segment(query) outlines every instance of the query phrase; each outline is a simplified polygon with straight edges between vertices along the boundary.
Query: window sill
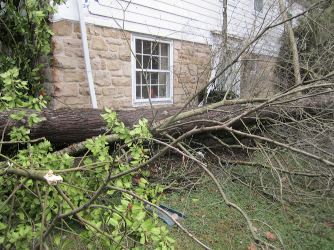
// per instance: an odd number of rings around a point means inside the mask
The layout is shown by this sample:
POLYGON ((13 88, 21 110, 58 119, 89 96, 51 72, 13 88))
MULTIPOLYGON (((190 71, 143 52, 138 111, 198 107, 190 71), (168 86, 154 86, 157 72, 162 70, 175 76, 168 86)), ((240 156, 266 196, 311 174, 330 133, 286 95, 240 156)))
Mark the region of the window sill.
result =
MULTIPOLYGON (((164 105, 172 105, 173 103, 173 99, 163 99, 159 100, 152 100, 152 104, 153 106, 164 105)), ((141 100, 137 100, 132 103, 132 107, 139 107, 150 106, 150 104, 148 100, 144 100, 140 101, 141 100)))

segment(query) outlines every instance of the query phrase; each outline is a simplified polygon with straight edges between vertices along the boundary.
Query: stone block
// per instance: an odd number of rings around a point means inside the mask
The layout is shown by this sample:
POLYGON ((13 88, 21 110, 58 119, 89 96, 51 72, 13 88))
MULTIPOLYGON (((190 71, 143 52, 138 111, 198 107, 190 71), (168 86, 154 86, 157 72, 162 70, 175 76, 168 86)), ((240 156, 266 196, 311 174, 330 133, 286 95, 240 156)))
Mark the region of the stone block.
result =
POLYGON ((173 93, 175 95, 183 95, 184 94, 183 89, 184 88, 180 87, 178 88, 174 88, 173 93))
POLYGON ((130 98, 125 98, 127 99, 117 99, 117 101, 114 100, 113 105, 115 110, 116 109, 123 109, 130 108, 132 107, 132 103, 130 98))
POLYGON ((59 83, 54 83, 54 95, 57 96, 66 96, 77 97, 79 92, 78 91, 78 84, 76 83, 71 83, 57 82, 59 83))
POLYGON ((99 53, 98 51, 98 55, 100 58, 104 58, 114 60, 118 58, 118 54, 114 52, 104 51, 100 51, 99 53))
POLYGON ((62 42, 56 37, 52 37, 52 53, 54 54, 58 54, 62 52, 63 52, 63 48, 64 50, 62 42))
POLYGON ((122 64, 123 75, 126 76, 132 77, 131 76, 131 62, 125 61, 127 62, 123 61, 122 64))
POLYGON ((72 105, 85 104, 89 104, 91 103, 90 98, 89 96, 78 96, 80 97, 76 96, 78 97, 66 97, 64 98, 64 102, 68 105, 72 105))
POLYGON ((113 102, 113 98, 109 96, 105 97, 107 96, 102 96, 97 100, 98 106, 99 108, 103 108, 106 107, 112 110, 114 109, 113 102))
POLYGON ((64 39, 63 42, 64 47, 67 48, 65 47, 78 48, 82 48, 82 41, 78 39, 64 39))
POLYGON ((63 79, 66 82, 81 82, 85 81, 86 78, 85 75, 81 74, 64 74, 63 79))
POLYGON ((110 44, 119 45, 125 45, 126 43, 124 40, 112 38, 107 38, 105 39, 106 43, 110 44))
POLYGON ((118 50, 119 46, 115 45, 109 45, 109 51, 114 52, 118 52, 118 50))
POLYGON ((191 65, 188 65, 189 72, 191 76, 196 76, 197 74, 197 65, 189 64, 191 65))
POLYGON ((75 57, 79 57, 83 58, 84 56, 83 49, 75 49, 74 51, 74 55, 75 57))
MULTIPOLYGON (((81 39, 82 39, 81 34, 77 34, 76 37, 76 38, 81 39)), ((87 35, 87 40, 90 41, 92 36, 91 35, 87 35)))
POLYGON ((181 77, 179 77, 179 82, 182 83, 189 83, 190 82, 190 78, 187 74, 187 76, 181 77))
POLYGON ((104 70, 106 69, 106 64, 105 60, 102 60, 101 58, 101 69, 104 70))
POLYGON ((117 94, 119 95, 123 95, 124 93, 124 88, 122 87, 117 87, 117 94))
POLYGON ((74 32, 81 32, 80 24, 78 23, 74 23, 73 25, 74 27, 73 28, 74 32))
MULTIPOLYGON (((83 58, 84 56, 83 50, 81 49, 74 49, 74 55, 75 57, 79 57, 83 58)), ((91 50, 90 52, 89 50, 89 55, 90 59, 92 59, 96 57, 96 52, 91 50)))
POLYGON ((129 47, 120 47, 119 50, 119 58, 124 61, 131 61, 131 51, 129 47))
POLYGON ((110 74, 109 72, 101 71, 99 72, 95 72, 93 76, 94 82, 94 84, 101 86, 109 86, 111 85, 111 81, 110 74))
POLYGON ((113 86, 131 86, 131 78, 129 77, 126 78, 122 77, 114 77, 113 76, 112 81, 113 86))
POLYGON ((124 87, 124 95, 127 97, 131 97, 132 95, 132 87, 124 87))
POLYGON ((91 49, 102 51, 108 51, 108 46, 103 39, 104 38, 98 37, 93 37, 91 43, 91 49))
POLYGON ((121 31, 120 33, 121 39, 131 41, 131 33, 126 31, 124 32, 121 31))
POLYGON ((77 70, 75 69, 65 69, 64 68, 63 73, 67 74, 68 73, 77 73, 77 70))
POLYGON ((111 71, 111 76, 114 77, 119 77, 123 76, 123 71, 121 70, 117 70, 119 71, 111 71))
POLYGON ((62 80, 62 70, 61 70, 57 68, 52 68, 52 74, 53 82, 61 82, 62 80))
POLYGON ((102 36, 106 37, 110 37, 118 39, 120 38, 120 31, 116 29, 103 27, 102 30, 102 36))
POLYGON ((70 36, 72 33, 72 23, 70 22, 64 21, 60 21, 58 22, 52 23, 52 31, 56 34, 54 35, 65 36, 70 36))
POLYGON ((182 48, 182 42, 179 40, 174 40, 173 43, 173 48, 179 50, 182 48))
POLYGON ((65 55, 69 57, 73 57, 73 48, 67 47, 65 49, 65 55))
POLYGON ((75 58, 71 58, 58 56, 54 56, 53 61, 53 66, 59 68, 72 69, 76 68, 77 63, 77 59, 75 58))
MULTIPOLYGON (((99 59, 95 59, 90 61, 92 71, 93 70, 99 70, 100 68, 100 61, 99 59)), ((78 67, 79 69, 83 69, 87 68, 85 66, 85 62, 83 58, 82 59, 80 58, 81 59, 77 59, 78 63, 78 67)))
POLYGON ((107 88, 103 88, 102 91, 103 95, 106 96, 115 96, 117 93, 117 88, 113 87, 109 87, 107 88))
POLYGON ((109 70, 113 71, 118 70, 120 70, 122 66, 121 63, 121 61, 116 60, 118 61, 112 60, 114 61, 110 61, 107 66, 109 70))
MULTIPOLYGON (((88 87, 84 87, 86 88, 79 88, 79 94, 85 96, 90 96, 90 92, 88 87)), ((95 88, 95 95, 101 95, 102 93, 102 89, 100 88, 95 88)))
POLYGON ((100 27, 93 25, 87 25, 86 28, 87 34, 95 36, 99 36, 101 33, 101 27, 100 27))
POLYGON ((95 60, 91 60, 91 69, 94 70, 99 70, 100 68, 100 63, 101 65, 100 59, 93 59, 95 60))

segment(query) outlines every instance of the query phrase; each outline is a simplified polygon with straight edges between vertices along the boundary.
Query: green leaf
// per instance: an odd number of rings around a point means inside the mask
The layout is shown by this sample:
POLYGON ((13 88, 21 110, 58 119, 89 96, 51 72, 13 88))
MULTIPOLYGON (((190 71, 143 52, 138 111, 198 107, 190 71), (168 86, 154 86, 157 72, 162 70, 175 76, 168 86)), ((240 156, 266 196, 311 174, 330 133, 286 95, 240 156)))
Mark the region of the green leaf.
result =
POLYGON ((166 235, 167 240, 172 243, 176 242, 175 241, 175 240, 167 236, 166 235))
POLYGON ((19 215, 20 219, 23 220, 25 219, 25 216, 23 212, 20 212, 19 215))
POLYGON ((59 245, 61 237, 59 236, 61 235, 59 235, 55 237, 54 240, 55 244, 58 245, 59 245))
POLYGON ((7 227, 7 225, 3 223, 0 222, 0 230, 2 230, 7 227))
POLYGON ((66 241, 62 246, 62 249, 65 249, 65 247, 71 244, 71 242, 72 244, 74 240, 70 240, 66 241))
POLYGON ((141 225, 143 229, 145 229, 149 227, 149 225, 150 227, 153 222, 153 220, 152 219, 148 219, 144 221, 141 225))

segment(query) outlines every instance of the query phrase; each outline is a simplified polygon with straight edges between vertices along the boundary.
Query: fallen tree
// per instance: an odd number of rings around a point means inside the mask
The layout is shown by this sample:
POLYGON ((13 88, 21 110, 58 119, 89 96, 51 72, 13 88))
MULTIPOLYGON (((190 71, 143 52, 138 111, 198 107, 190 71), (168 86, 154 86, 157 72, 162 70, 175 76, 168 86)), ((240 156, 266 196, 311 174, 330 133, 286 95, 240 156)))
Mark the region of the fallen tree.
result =
MULTIPOLYGON (((247 126, 252 126, 265 121, 275 120, 285 115, 297 118, 301 111, 311 114, 315 114, 324 107, 331 108, 334 104, 332 95, 311 97, 305 96, 296 100, 293 97, 287 100, 281 101, 280 100, 272 102, 259 110, 256 107, 261 103, 265 103, 271 100, 258 98, 250 99, 228 100, 198 108, 187 108, 170 122, 168 120, 179 111, 179 107, 159 108, 154 109, 155 115, 154 121, 151 109, 121 110, 116 110, 119 119, 129 128, 138 123, 139 119, 146 118, 150 124, 149 129, 154 136, 160 136, 162 132, 167 131, 170 133, 178 132, 181 134, 196 128, 220 125, 241 115, 247 110, 253 110, 255 111, 243 116, 242 120, 237 120, 230 125, 235 129, 241 129, 247 126), (162 126, 166 127, 163 129, 158 129, 162 126)), ((108 131, 106 124, 101 116, 106 111, 93 109, 65 109, 58 109, 60 110, 44 109, 42 111, 24 110, 27 114, 35 113, 43 121, 30 128, 30 135, 31 139, 35 139, 44 137, 52 143, 73 143, 80 142, 93 137, 104 133, 108 131)), ((0 128, 1 134, 11 131, 13 126, 17 127, 26 126, 29 120, 26 117, 20 120, 10 119, 10 115, 18 113, 21 110, 15 109, 10 112, 4 112, 0 113, 0 128)))

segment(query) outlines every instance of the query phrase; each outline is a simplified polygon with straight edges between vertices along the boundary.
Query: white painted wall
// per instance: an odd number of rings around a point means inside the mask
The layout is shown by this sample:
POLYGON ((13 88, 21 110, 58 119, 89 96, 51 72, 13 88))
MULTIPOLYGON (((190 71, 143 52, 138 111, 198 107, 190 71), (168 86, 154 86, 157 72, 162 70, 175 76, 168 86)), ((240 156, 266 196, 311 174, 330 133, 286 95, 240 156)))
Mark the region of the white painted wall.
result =
MULTIPOLYGON (((83 0, 83 4, 85 12, 85 22, 102 26, 118 28, 123 28, 128 31, 142 34, 209 44, 213 44, 212 31, 221 31, 222 27, 222 9, 223 5, 222 0, 112 0, 83 0)), ((239 38, 245 41, 256 36, 260 29, 264 27, 280 20, 277 0, 264 0, 264 7, 261 13, 254 11, 254 0, 228 0, 228 31, 229 35, 239 38)), ((264 37, 260 39, 252 49, 255 53, 259 53, 269 55, 277 55, 279 48, 279 39, 283 31, 284 27, 280 26, 269 31, 264 37)), ((53 22, 61 20, 79 20, 77 11, 76 0, 69 0, 64 4, 58 7, 58 13, 51 18, 53 22)))

